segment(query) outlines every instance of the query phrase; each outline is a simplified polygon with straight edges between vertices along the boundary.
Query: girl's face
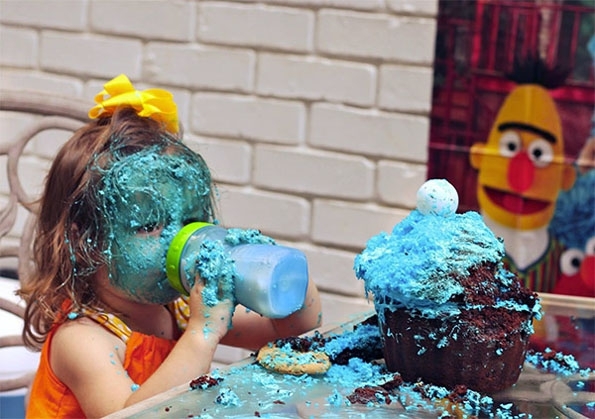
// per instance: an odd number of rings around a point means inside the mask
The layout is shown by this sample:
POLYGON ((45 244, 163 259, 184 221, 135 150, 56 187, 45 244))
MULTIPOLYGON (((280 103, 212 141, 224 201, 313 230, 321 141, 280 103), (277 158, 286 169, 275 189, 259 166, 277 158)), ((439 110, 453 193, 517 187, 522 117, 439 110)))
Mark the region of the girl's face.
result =
POLYGON ((110 282, 132 300, 143 303, 166 304, 178 297, 179 293, 169 285, 165 270, 165 260, 168 247, 175 234, 187 223, 195 221, 209 221, 211 217, 210 196, 210 174, 202 161, 190 161, 185 157, 169 154, 160 154, 156 149, 129 156, 114 164, 105 175, 103 194, 107 213, 106 256, 111 261, 110 272, 110 282))

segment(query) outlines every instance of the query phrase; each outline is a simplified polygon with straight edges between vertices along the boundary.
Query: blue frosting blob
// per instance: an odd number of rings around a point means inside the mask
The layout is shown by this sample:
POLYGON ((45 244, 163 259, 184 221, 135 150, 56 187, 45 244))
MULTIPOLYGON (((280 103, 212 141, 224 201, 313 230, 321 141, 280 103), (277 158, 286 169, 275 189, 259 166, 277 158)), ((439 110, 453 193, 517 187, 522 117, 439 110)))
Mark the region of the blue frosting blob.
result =
POLYGON ((439 313, 456 315, 460 310, 451 299, 466 292, 457 279, 469 275, 470 269, 486 262, 497 264, 499 272, 496 279, 505 287, 514 279, 504 271, 501 260, 504 255, 504 248, 502 240, 497 238, 485 224, 480 214, 471 211, 463 214, 454 214, 446 217, 430 213, 424 215, 418 210, 413 210, 406 218, 394 227, 391 234, 383 232, 369 239, 365 249, 355 258, 354 269, 358 278, 364 280, 366 294, 374 294, 377 307, 382 306, 394 309, 402 307, 420 311, 422 315, 435 316, 439 313))

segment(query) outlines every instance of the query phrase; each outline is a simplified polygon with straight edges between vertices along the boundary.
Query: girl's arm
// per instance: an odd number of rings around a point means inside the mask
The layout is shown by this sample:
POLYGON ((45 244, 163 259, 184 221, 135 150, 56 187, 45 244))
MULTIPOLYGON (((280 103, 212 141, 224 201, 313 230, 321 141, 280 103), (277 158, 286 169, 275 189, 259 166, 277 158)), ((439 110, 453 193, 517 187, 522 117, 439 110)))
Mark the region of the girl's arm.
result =
POLYGON ((124 369, 125 344, 114 335, 92 321, 84 318, 62 325, 55 335, 51 345, 51 365, 57 377, 73 391, 86 416, 97 417, 106 415, 190 381, 209 371, 214 352, 222 336, 227 332, 233 308, 231 302, 225 301, 215 307, 204 307, 200 293, 202 288, 195 286, 191 292, 190 303, 191 314, 187 328, 165 360, 142 385, 136 386, 124 369))
MULTIPOLYGON (((127 406, 155 395, 174 387, 191 381, 199 376, 209 372, 214 353, 221 339, 228 329, 231 319, 233 308, 230 301, 224 301, 215 307, 207 308, 202 306, 202 300, 199 295, 201 302, 199 306, 193 305, 191 296, 191 316, 186 329, 167 358, 149 379, 135 392, 128 398, 125 404, 127 406), (192 314, 198 311, 199 315, 192 314)), ((199 292, 195 286, 191 293, 199 292)))
POLYGON ((247 310, 242 306, 237 307, 234 314, 232 328, 222 340, 223 344, 255 350, 267 343, 276 339, 291 336, 296 336, 321 326, 322 320, 321 302, 316 285, 310 279, 303 308, 283 319, 271 319, 247 310))

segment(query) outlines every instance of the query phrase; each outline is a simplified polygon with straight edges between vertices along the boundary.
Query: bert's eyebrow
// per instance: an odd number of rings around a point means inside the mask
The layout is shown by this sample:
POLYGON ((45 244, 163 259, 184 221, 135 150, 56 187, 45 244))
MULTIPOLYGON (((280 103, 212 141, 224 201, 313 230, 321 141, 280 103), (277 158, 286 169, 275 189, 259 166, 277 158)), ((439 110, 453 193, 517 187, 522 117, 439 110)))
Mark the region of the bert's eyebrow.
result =
POLYGON ((554 145, 556 142, 556 138, 553 134, 548 131, 539 128, 533 125, 528 124, 519 122, 509 122, 498 125, 498 131, 501 132, 510 129, 514 129, 518 130, 527 131, 538 135, 554 145))

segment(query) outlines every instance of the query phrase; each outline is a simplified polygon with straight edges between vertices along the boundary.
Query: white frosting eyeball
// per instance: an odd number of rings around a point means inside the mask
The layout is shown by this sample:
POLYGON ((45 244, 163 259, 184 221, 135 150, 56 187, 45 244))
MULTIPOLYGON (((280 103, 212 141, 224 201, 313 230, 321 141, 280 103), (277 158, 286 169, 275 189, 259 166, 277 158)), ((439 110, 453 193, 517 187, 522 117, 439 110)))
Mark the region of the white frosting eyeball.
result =
POLYGON ((458 207, 459 200, 457 192, 453 185, 444 179, 430 179, 423 184, 418 190, 417 195, 417 209, 423 214, 431 214, 443 216, 449 216, 455 213, 458 207))

